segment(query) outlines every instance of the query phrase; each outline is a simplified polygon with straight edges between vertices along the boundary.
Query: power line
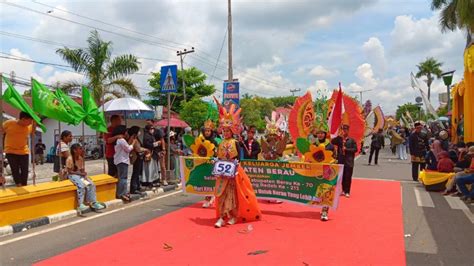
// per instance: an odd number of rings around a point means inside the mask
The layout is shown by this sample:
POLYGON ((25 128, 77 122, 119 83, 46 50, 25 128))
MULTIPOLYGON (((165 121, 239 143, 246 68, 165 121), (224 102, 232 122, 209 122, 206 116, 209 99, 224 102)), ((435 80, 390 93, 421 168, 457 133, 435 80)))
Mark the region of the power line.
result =
MULTIPOLYGON (((142 42, 146 44, 159 46, 159 47, 171 50, 175 48, 175 47, 169 45, 158 43, 148 40, 134 37, 112 31, 100 28, 95 27, 87 24, 56 16, 49 14, 33 9, 23 6, 7 2, 0 2, 2 3, 32 12, 62 20, 72 23, 106 32, 119 36, 137 41, 142 42)), ((287 89, 282 87, 278 84, 253 75, 247 73, 243 76, 248 76, 255 77, 266 82, 267 84, 271 84, 275 87, 283 89, 287 89)), ((119 28, 123 27, 115 25, 108 23, 106 24, 119 28)), ((91 18, 86 18, 95 21, 101 21, 91 18)), ((199 55, 195 55, 204 58, 207 62, 207 59, 199 55)), ((210 55, 210 54, 203 51, 200 52, 204 53, 210 55)), ((144 33, 138 33, 144 35, 149 35, 144 33)), ((154 38, 158 38, 154 36, 150 35, 154 38)), ((216 59, 212 56, 211 54, 211 58, 216 59)), ((213 62, 210 63, 214 66, 213 62)), ((226 66, 224 70, 227 70, 226 66)), ((104 21, 100 23, 105 23, 104 21)))
POLYGON ((114 35, 144 43, 157 46, 158 47, 169 50, 173 50, 179 49, 179 48, 169 45, 140 38, 135 37, 127 35, 113 31, 101 28, 96 27, 85 23, 79 22, 65 18, 59 17, 30 8, 12 3, 8 2, 0 2, 0 3, 4 4, 21 9, 35 13, 45 16, 47 16, 60 20, 68 22, 90 28, 96 30, 109 33, 114 35))
POLYGON ((159 40, 167 42, 177 44, 175 45, 189 46, 186 44, 178 43, 174 41, 161 38, 148 34, 140 32, 127 28, 117 25, 112 24, 108 22, 78 14, 67 10, 52 6, 36 1, 33 0, 34 3, 41 5, 57 10, 76 16, 82 18, 90 20, 96 22, 98 22, 105 25, 118 28, 126 31, 145 36, 153 38, 159 40))
MULTIPOLYGON (((0 35, 2 35, 26 40, 55 46, 60 47, 71 47, 75 48, 86 49, 85 47, 82 47, 74 45, 67 44, 59 42, 51 41, 24 35, 9 32, 1 31, 0 30, 0 35)), ((139 59, 152 61, 167 62, 177 63, 179 61, 165 59, 157 58, 146 57, 137 55, 136 57, 139 59)), ((118 55, 116 54, 111 54, 114 55, 118 55)))

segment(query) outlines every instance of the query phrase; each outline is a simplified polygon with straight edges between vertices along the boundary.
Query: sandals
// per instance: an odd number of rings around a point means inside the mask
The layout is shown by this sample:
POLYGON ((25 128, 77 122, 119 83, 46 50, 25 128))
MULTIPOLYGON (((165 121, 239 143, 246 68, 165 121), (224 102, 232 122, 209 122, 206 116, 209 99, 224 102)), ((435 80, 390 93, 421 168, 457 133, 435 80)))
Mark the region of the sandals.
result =
POLYGON ((126 203, 131 202, 131 199, 129 194, 124 194, 126 195, 122 195, 120 198, 126 203))

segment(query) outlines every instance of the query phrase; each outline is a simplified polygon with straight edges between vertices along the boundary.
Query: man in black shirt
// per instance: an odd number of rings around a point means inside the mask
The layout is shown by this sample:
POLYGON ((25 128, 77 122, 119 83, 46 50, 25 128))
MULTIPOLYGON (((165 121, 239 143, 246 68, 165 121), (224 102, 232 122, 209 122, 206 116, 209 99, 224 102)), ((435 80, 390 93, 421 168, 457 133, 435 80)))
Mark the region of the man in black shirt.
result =
POLYGON ((44 162, 44 152, 46 148, 46 147, 44 143, 42 143, 42 139, 38 139, 38 141, 35 146, 35 157, 36 165, 37 165, 40 163, 42 166, 44 162))
POLYGON ((350 195, 351 184, 353 172, 355 155, 357 151, 357 144, 354 139, 349 137, 349 125, 342 125, 342 133, 336 138, 332 139, 331 143, 337 147, 337 156, 338 164, 343 164, 344 166, 342 183, 343 191, 344 196, 348 198, 350 195))
POLYGON ((247 134, 247 138, 243 143, 244 153, 243 158, 246 159, 258 160, 258 155, 261 151, 259 143, 256 141, 254 137, 256 132, 256 127, 254 126, 250 126, 248 131, 247 134))
POLYGON ((413 181, 418 181, 418 177, 419 171, 425 169, 426 164, 425 161, 425 156, 429 148, 429 144, 427 135, 422 132, 423 127, 421 123, 417 122, 415 125, 415 131, 410 135, 409 140, 409 148, 411 156, 412 168, 412 177, 413 181))
POLYGON ((379 129, 378 132, 373 134, 371 140, 370 152, 368 164, 371 165, 372 158, 375 152, 375 157, 374 159, 375 165, 378 165, 378 161, 379 153, 380 149, 384 146, 384 142, 383 129, 379 129))

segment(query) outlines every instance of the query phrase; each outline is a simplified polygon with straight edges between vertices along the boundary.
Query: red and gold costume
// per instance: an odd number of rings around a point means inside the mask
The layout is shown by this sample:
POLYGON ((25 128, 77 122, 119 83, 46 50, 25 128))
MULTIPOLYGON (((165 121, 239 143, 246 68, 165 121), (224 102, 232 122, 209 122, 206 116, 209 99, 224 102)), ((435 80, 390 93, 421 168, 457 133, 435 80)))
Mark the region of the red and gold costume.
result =
MULTIPOLYGON (((222 176, 217 176, 215 189, 216 203, 216 210, 217 218, 224 219, 224 218, 235 219, 240 222, 247 222, 261 219, 261 212, 258 206, 257 199, 249 178, 242 167, 238 164, 234 178, 230 178, 222 176)), ((236 106, 232 104, 228 111, 218 103, 220 119, 220 126, 222 130, 227 128, 231 130, 233 134, 239 134, 241 129, 240 124, 240 109, 236 110, 236 106)), ((217 149, 217 156, 219 160, 233 161, 239 158, 238 142, 233 137, 227 137, 222 140, 217 149)))

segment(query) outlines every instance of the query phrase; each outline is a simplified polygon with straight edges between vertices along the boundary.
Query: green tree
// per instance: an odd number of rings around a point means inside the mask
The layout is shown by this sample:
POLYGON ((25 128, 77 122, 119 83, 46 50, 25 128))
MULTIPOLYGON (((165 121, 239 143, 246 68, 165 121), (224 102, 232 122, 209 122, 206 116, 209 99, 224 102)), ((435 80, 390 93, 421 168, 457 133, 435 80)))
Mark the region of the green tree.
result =
POLYGON ((474 1, 470 0, 432 0, 431 8, 434 10, 441 10, 440 23, 442 31, 453 31, 458 28, 462 30, 466 30, 467 34, 466 43, 466 48, 474 44, 473 34, 474 32, 474 1))
POLYGON ((426 76, 427 80, 426 81, 428 88, 428 100, 430 99, 431 87, 431 85, 435 78, 440 78, 442 73, 441 67, 443 63, 439 62, 435 59, 432 57, 430 57, 416 66, 418 67, 418 72, 416 73, 416 77, 419 78, 423 76, 426 76))
POLYGON ((125 77, 138 71, 140 64, 136 56, 129 54, 120 55, 112 58, 112 42, 108 42, 101 39, 97 31, 93 30, 87 40, 88 44, 88 48, 71 49, 67 47, 57 49, 56 53, 60 55, 74 70, 85 75, 88 80, 88 84, 81 84, 75 81, 70 81, 60 87, 66 92, 80 91, 82 86, 90 87, 93 91, 93 97, 98 105, 101 101, 102 97, 114 97, 119 98, 127 94, 134 97, 141 98, 138 90, 130 78, 125 77))
MULTIPOLYGON (((171 109, 179 113, 182 107, 181 101, 184 100, 182 84, 183 77, 186 84, 186 95, 187 99, 191 99, 197 97, 205 97, 211 95, 215 92, 215 87, 206 83, 207 76, 203 72, 193 66, 192 68, 186 69, 184 71, 178 70, 178 92, 172 94, 172 99, 174 99, 171 109)), ((148 81, 150 86, 154 88, 152 92, 148 93, 148 94, 152 99, 157 100, 158 105, 167 105, 167 97, 161 93, 160 80, 160 72, 155 72, 157 73, 152 73, 152 77, 148 81)))
POLYGON ((275 105, 273 103, 270 99, 256 96, 252 98, 248 99, 241 99, 240 104, 242 114, 245 125, 255 125, 260 132, 265 129, 266 124, 265 120, 265 116, 271 117, 271 112, 275 109, 275 105))
POLYGON ((425 115, 424 111, 422 107, 415 104, 409 103, 407 103, 405 104, 397 107, 399 108, 396 111, 396 119, 398 120, 400 119, 402 114, 406 116, 407 111, 408 111, 413 119, 414 120, 423 120, 425 119, 425 115))
POLYGON ((196 97, 188 101, 182 105, 182 109, 180 113, 180 118, 187 122, 191 127, 195 129, 199 129, 204 123, 207 119, 208 113, 208 104, 197 97, 196 97))
POLYGON ((275 106, 276 107, 285 107, 292 106, 294 103, 297 97, 298 96, 282 96, 280 97, 275 97, 269 98, 273 103, 275 106))

